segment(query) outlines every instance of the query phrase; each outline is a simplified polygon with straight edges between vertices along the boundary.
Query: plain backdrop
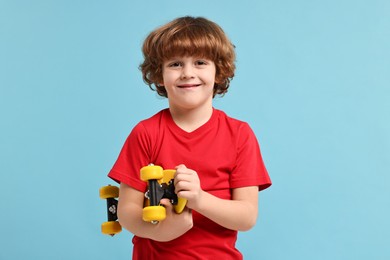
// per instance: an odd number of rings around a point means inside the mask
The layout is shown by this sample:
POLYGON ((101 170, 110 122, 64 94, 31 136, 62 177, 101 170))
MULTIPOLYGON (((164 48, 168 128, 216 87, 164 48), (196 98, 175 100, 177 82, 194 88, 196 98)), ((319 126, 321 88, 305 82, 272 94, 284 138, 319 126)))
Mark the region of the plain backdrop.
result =
POLYGON ((248 122, 258 137, 266 165, 274 185, 259 195, 259 218, 255 228, 239 235, 238 247, 247 259, 283 260, 288 259, 390 259, 390 2, 386 0, 331 0, 327 1, 307 0, 212 1, 208 0, 125 1, 25 0, 0 0, 0 259, 11 260, 34 259, 131 259, 132 245, 130 232, 124 231, 113 238, 100 233, 100 224, 106 220, 105 201, 99 198, 98 191, 101 186, 114 183, 106 176, 116 159, 125 139, 135 124, 167 106, 167 101, 159 97, 144 84, 138 67, 142 60, 141 45, 146 35, 156 27, 182 15, 203 16, 217 22, 225 31, 236 46, 237 56, 237 71, 229 92, 222 98, 216 98, 214 106, 237 118, 248 122))

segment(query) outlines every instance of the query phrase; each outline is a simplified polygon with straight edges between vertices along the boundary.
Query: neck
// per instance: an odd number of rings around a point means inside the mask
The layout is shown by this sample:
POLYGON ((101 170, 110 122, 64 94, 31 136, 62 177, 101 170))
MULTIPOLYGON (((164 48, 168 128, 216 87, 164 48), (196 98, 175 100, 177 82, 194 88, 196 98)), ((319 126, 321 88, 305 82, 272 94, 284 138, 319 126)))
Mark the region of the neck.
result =
POLYGON ((211 106, 206 106, 208 107, 204 107, 192 109, 182 109, 174 108, 170 107, 170 112, 173 119, 176 124, 182 129, 187 132, 191 132, 195 130, 204 124, 211 118, 213 111, 213 107, 211 106))

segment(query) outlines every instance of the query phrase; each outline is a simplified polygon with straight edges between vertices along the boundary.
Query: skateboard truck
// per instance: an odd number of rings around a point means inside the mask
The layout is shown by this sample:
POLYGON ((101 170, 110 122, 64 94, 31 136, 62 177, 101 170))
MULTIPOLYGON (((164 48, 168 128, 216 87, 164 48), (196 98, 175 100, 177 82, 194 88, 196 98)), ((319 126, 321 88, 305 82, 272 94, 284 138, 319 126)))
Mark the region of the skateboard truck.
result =
POLYGON ((160 205, 160 200, 164 198, 168 198, 173 205, 175 212, 179 214, 183 211, 187 201, 186 199, 178 198, 175 192, 175 189, 173 181, 176 170, 163 170, 161 166, 149 165, 144 167, 140 171, 140 176, 142 180, 148 182, 148 189, 144 196, 147 198, 146 207, 143 208, 143 220, 147 222, 151 222, 152 224, 156 224, 160 221, 166 218, 166 209, 160 205))
POLYGON ((172 180, 168 183, 164 183, 160 184, 155 180, 150 180, 148 182, 149 184, 149 188, 145 194, 145 197, 150 200, 150 205, 155 206, 155 205, 159 205, 159 201, 164 198, 165 198, 169 199, 172 205, 177 205, 178 201, 178 197, 174 191, 175 188, 172 180))

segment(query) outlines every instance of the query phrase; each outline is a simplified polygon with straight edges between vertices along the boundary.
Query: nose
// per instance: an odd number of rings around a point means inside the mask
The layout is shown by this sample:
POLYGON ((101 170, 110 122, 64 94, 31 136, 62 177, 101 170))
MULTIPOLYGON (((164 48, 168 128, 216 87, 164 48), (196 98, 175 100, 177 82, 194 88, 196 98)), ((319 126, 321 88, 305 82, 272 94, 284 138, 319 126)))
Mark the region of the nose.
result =
POLYGON ((195 77, 194 76, 194 68, 190 65, 186 65, 184 66, 183 66, 181 75, 181 79, 186 79, 195 77))

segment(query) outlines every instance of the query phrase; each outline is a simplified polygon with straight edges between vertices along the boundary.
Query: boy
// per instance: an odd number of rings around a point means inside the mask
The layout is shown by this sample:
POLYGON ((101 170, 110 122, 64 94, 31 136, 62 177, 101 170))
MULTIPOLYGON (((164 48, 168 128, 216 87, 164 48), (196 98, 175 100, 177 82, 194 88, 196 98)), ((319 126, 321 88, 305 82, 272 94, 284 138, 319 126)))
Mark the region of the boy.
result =
POLYGON ((181 17, 153 31, 146 39, 143 46, 144 61, 140 67, 145 82, 160 95, 168 98, 169 107, 136 125, 127 139, 117 160, 109 174, 110 177, 120 183, 120 195, 118 209, 118 217, 122 226, 134 234, 133 243, 133 259, 211 259, 242 259, 242 254, 236 249, 237 231, 247 231, 255 225, 258 211, 258 192, 270 186, 271 182, 263 163, 257 139, 247 123, 229 117, 223 112, 214 108, 212 103, 214 96, 226 94, 235 69, 235 56, 234 47, 218 25, 204 18, 181 17), (158 165, 166 169, 176 169, 174 181, 177 196, 187 199, 186 209, 180 214, 176 214, 170 202, 165 198, 159 202, 166 207, 167 218, 155 225, 142 220, 142 211, 147 183, 140 180, 139 174, 140 168, 150 164, 158 165))

